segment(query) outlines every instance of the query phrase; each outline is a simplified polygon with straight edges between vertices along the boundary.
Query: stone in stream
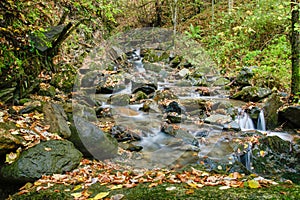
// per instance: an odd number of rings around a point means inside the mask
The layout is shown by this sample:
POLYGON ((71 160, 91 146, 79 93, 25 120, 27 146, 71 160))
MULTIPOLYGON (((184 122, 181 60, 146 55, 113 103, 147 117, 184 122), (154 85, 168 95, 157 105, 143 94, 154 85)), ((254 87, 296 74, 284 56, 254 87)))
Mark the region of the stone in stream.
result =
POLYGON ((72 143, 66 140, 49 140, 51 141, 42 142, 39 144, 22 152, 20 156, 16 161, 9 165, 4 165, 0 170, 0 180, 6 182, 27 183, 25 182, 34 181, 42 177, 42 175, 46 175, 59 174, 70 171, 78 166, 83 155, 76 149, 72 143))
POLYGON ((245 86, 247 87, 242 87, 244 88, 240 91, 232 95, 231 98, 234 99, 246 101, 251 101, 256 102, 263 99, 264 98, 270 95, 272 91, 268 88, 264 88, 253 86, 245 86))
POLYGON ((280 97, 278 94, 274 93, 275 94, 271 94, 264 102, 263 108, 265 116, 266 125, 267 130, 271 130, 275 128, 278 124, 278 110, 283 104, 280 99, 280 97))
POLYGON ((127 94, 114 94, 110 96, 107 102, 112 105, 119 106, 124 106, 129 105, 130 101, 131 95, 127 94))
POLYGON ((148 80, 144 78, 135 77, 132 81, 132 90, 131 88, 132 93, 138 93, 136 92, 141 91, 148 95, 154 93, 157 89, 158 88, 157 81, 155 79, 151 80, 148 80))
POLYGON ((124 73, 116 73, 118 74, 113 74, 107 75, 100 80, 96 86, 96 94, 110 94, 115 93, 122 90, 126 88, 126 83, 125 76, 122 74, 124 73))

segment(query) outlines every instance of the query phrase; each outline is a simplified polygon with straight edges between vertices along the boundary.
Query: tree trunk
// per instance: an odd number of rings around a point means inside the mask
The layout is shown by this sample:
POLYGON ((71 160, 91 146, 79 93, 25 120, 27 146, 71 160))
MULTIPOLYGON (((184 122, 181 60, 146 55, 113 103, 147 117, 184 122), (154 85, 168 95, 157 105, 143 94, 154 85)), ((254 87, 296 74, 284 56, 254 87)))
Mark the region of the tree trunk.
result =
POLYGON ((300 51, 299 38, 299 30, 296 29, 295 25, 298 24, 299 24, 299 0, 291 0, 292 19, 291 42, 291 51, 292 55, 291 59, 292 63, 292 71, 291 90, 291 95, 296 95, 296 93, 300 92, 300 64, 299 55, 300 51))

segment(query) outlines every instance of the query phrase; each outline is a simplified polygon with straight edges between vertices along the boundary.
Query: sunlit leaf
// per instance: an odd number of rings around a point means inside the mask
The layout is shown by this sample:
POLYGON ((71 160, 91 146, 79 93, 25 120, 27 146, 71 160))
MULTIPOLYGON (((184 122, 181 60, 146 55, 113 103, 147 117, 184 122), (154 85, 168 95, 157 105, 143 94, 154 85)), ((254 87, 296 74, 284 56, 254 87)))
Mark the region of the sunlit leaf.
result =
POLYGON ((194 190, 192 189, 187 190, 185 193, 188 194, 193 194, 194 192, 194 190))
POLYGON ((259 182, 255 180, 249 180, 248 182, 248 186, 251 188, 257 188, 261 187, 259 182))
POLYGON ((109 195, 109 192, 102 192, 98 193, 95 197, 91 198, 94 200, 104 199, 103 198, 109 195))
POLYGON ((170 186, 172 187, 167 187, 166 190, 169 191, 175 190, 178 189, 174 186, 170 186))
POLYGON ((110 190, 114 190, 123 188, 123 185, 114 185, 108 188, 112 189, 110 190))
POLYGON ((81 189, 83 187, 80 185, 78 185, 74 187, 73 191, 75 191, 81 189))
POLYGON ((225 190, 231 188, 230 186, 222 186, 218 188, 221 190, 225 190))
POLYGON ((78 193, 74 193, 70 194, 75 198, 78 198, 82 196, 82 193, 80 192, 76 192, 78 193))

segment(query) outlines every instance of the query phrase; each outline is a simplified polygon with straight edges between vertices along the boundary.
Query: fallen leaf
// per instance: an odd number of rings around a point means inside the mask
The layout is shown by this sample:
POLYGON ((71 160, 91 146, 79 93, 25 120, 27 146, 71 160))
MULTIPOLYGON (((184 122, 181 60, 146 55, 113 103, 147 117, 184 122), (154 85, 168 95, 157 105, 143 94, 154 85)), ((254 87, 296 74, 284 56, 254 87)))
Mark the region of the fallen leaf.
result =
POLYGON ((80 185, 78 185, 74 187, 73 191, 75 191, 81 189, 83 187, 80 185))
POLYGON ((110 186, 106 186, 112 190, 120 189, 123 188, 123 185, 114 185, 110 186))
POLYGON ((125 196, 122 194, 115 194, 117 195, 113 195, 110 199, 111 200, 120 200, 125 196))
POLYGON ((222 186, 218 188, 221 190, 223 190, 231 188, 230 186, 222 186))
POLYGON ((72 193, 71 196, 73 196, 75 198, 79 198, 83 195, 82 194, 81 192, 76 192, 78 193, 72 193))
POLYGON ((194 190, 192 189, 187 190, 185 193, 188 194, 193 194, 194 192, 194 190))
POLYGON ((253 188, 257 188, 261 187, 259 182, 255 180, 251 180, 247 181, 248 183, 248 185, 249 187, 255 189, 253 188))
POLYGON ((167 187, 166 189, 167 191, 171 191, 177 189, 175 186, 170 186, 172 187, 167 187))
POLYGON ((98 193, 95 197, 91 198, 94 200, 104 199, 103 198, 109 195, 109 192, 102 192, 98 193))

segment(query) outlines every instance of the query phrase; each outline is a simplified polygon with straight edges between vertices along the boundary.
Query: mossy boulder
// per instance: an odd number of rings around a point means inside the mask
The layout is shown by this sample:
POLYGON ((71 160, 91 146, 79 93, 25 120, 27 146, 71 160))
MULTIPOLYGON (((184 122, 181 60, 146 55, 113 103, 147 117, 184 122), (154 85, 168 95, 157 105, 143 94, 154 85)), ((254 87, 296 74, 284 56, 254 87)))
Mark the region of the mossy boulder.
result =
POLYGON ((41 178, 45 174, 55 174, 67 172, 72 170, 79 165, 82 155, 74 146, 71 142, 64 140, 52 140, 43 142, 27 150, 22 152, 20 156, 16 161, 9 165, 4 165, 0 170, 0 181, 24 183, 35 180, 41 178))
POLYGON ((232 95, 231 98, 234 99, 246 101, 251 101, 256 102, 263 99, 264 98, 270 95, 272 91, 268 88, 264 88, 253 86, 246 86, 240 91, 232 95))

